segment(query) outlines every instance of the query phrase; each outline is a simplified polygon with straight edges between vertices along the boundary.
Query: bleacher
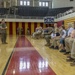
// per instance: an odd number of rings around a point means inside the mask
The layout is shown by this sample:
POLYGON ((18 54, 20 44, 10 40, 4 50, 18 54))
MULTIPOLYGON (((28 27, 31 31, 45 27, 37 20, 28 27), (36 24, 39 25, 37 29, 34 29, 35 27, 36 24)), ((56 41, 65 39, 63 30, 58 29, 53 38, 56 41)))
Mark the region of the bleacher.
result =
POLYGON ((38 17, 36 16, 40 17, 41 16, 42 17, 46 16, 47 13, 49 9, 48 7, 32 7, 28 6, 28 7, 21 6, 17 7, 19 6, 15 7, 18 9, 17 12, 16 16, 17 15, 24 16, 34 16, 38 17))
POLYGON ((65 7, 63 8, 59 8, 49 9, 48 14, 47 12, 47 16, 55 16, 60 13, 63 13, 73 8, 74 7, 65 7))
POLYGON ((8 8, 0 8, 0 15, 3 15, 8 14, 8 8))
POLYGON ((73 8, 74 7, 70 7, 60 8, 50 9, 47 7, 39 7, 25 6, 13 6, 15 7, 5 8, 0 8, 0 17, 2 17, 4 16, 2 15, 7 15, 5 16, 4 17, 6 17, 11 18, 9 17, 14 18, 37 18, 35 17, 40 18, 38 17, 42 18, 46 16, 56 16, 61 13, 63 13, 73 8))

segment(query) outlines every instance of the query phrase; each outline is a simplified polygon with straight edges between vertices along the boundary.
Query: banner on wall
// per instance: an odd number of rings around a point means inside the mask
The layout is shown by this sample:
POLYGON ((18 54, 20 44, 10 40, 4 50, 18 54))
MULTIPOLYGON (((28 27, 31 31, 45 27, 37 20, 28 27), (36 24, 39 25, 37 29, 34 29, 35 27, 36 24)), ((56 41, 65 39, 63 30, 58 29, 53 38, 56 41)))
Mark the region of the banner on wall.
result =
POLYGON ((44 17, 44 23, 46 24, 50 24, 54 23, 54 17, 44 17))
POLYGON ((59 28, 61 26, 64 25, 64 21, 62 20, 63 21, 58 21, 57 24, 59 28))

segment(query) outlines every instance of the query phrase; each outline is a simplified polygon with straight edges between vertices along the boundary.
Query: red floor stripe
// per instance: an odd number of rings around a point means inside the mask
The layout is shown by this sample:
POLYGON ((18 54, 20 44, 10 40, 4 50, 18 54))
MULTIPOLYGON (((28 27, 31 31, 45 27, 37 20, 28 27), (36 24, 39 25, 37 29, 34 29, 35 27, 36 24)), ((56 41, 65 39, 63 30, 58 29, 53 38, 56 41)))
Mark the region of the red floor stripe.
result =
POLYGON ((16 45, 14 49, 14 52, 11 59, 7 70, 6 75, 56 75, 53 70, 49 67, 48 62, 41 57, 40 55, 31 44, 24 36, 22 38, 21 36, 18 40, 16 45))

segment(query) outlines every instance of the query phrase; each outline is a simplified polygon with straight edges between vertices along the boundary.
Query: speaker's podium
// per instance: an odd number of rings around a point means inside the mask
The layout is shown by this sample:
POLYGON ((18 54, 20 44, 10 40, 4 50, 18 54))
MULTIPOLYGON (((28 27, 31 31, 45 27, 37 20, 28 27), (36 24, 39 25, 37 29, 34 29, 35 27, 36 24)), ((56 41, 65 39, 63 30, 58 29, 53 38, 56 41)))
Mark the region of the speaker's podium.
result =
POLYGON ((54 17, 44 17, 44 23, 47 24, 53 24, 54 22, 54 17))

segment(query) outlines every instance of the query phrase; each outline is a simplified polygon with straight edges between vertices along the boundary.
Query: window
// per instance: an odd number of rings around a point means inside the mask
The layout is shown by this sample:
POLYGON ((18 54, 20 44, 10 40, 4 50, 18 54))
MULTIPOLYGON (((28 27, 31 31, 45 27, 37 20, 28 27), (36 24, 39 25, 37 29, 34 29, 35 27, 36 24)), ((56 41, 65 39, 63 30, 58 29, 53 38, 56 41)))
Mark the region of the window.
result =
POLYGON ((39 6, 42 6, 42 2, 39 2, 39 6))
POLYGON ((30 4, 30 1, 25 0, 21 0, 20 3, 20 5, 27 6, 31 5, 30 4))
POLYGON ((45 6, 45 2, 42 2, 43 6, 45 6))
POLYGON ((26 1, 24 1, 24 5, 26 5, 26 1))
POLYGON ((27 5, 29 6, 30 5, 30 1, 27 1, 27 5))
POLYGON ((43 6, 48 7, 49 3, 50 2, 39 2, 39 6, 42 6, 45 7, 43 6))
POLYGON ((48 2, 46 2, 46 6, 48 6, 48 2))
POLYGON ((20 1, 20 5, 23 5, 23 1, 20 1))

